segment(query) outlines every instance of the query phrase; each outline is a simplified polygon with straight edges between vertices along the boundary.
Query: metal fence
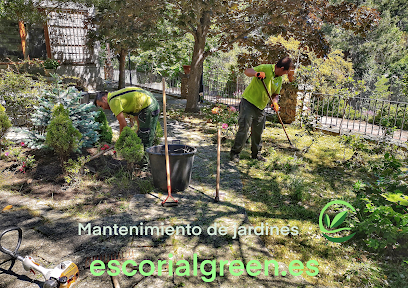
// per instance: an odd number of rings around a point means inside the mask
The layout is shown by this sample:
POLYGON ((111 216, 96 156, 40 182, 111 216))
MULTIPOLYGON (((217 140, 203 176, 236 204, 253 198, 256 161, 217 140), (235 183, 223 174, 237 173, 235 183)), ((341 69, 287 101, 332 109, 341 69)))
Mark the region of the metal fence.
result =
POLYGON ((228 79, 220 80, 216 75, 212 75, 212 71, 208 71, 208 74, 204 75, 203 80, 203 96, 205 100, 212 102, 216 102, 221 103, 232 106, 238 106, 240 101, 242 97, 243 92, 250 82, 251 79, 247 77, 241 73, 234 78, 230 77, 228 79))
MULTIPOLYGON (((134 70, 125 70, 125 83, 132 85, 137 85, 144 88, 148 88, 152 90, 162 91, 162 80, 163 76, 149 72, 141 72, 134 70)), ((181 95, 181 77, 166 77, 166 93, 177 95, 181 95)), ((113 76, 115 81, 119 81, 119 70, 114 70, 113 76)))
POLYGON ((314 117, 315 121, 315 125, 320 126, 320 128, 342 134, 356 133, 373 140, 380 141, 394 142, 402 144, 408 140, 408 122, 406 118, 408 115, 408 103, 402 102, 360 97, 345 97, 333 95, 312 94, 306 98, 305 108, 302 113, 311 113, 314 117))
MULTIPOLYGON (((366 138, 378 141, 384 141, 402 144, 408 141, 408 103, 402 102, 361 97, 351 97, 336 95, 327 95, 312 93, 304 93, 298 97, 298 102, 302 105, 298 109, 304 117, 307 113, 313 120, 313 125, 321 129, 342 134, 359 134, 366 138)), ((243 92, 248 84, 240 81, 215 81, 208 78, 204 77, 203 82, 203 98, 210 102, 217 103, 221 103, 232 106, 238 106, 243 92)), ((161 75, 145 72, 127 71, 126 72, 126 82, 139 85, 143 87, 158 91, 162 91, 161 75)), ((166 93, 172 93, 176 95, 181 95, 181 77, 174 77, 172 78, 166 78, 166 93)), ((265 110, 267 114, 274 114, 273 110, 269 108, 265 110)), ((115 71, 114 76, 117 81, 119 77, 119 72, 115 71)))
POLYGON ((246 87, 246 84, 235 82, 236 83, 227 82, 223 82, 208 80, 203 79, 203 96, 205 100, 212 102, 216 102, 221 103, 232 106, 238 106, 242 96, 242 94, 246 87))
MULTIPOLYGON (((203 76, 203 98, 208 101, 222 103, 233 106, 238 106, 243 92, 248 84, 243 81, 230 82, 226 81, 215 81, 203 76)), ((125 82, 130 85, 136 85, 158 91, 162 91, 162 80, 163 76, 149 72, 142 72, 134 70, 125 70, 125 82)), ((181 95, 181 87, 182 77, 178 76, 171 77, 165 77, 166 81, 166 93, 171 93, 175 95, 181 95)), ((114 70, 113 77, 113 81, 119 81, 119 70, 114 70)), ((100 73, 103 73, 102 69, 100 73)))
POLYGON ((48 14, 48 18, 46 28, 49 34, 51 54, 54 59, 58 59, 65 63, 76 64, 91 64, 95 62, 94 52, 89 49, 86 44, 86 36, 88 29, 85 23, 89 21, 90 11, 77 9, 60 9, 51 11, 48 14))

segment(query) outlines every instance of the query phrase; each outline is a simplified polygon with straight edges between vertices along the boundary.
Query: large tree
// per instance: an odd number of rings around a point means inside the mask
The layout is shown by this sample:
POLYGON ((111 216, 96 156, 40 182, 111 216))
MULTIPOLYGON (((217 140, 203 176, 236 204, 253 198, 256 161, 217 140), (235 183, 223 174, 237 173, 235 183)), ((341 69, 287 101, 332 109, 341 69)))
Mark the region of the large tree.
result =
POLYGON ((41 12, 40 8, 42 8, 47 1, 43 0, 0 0, 0 19, 4 19, 18 21, 36 22, 44 20, 44 13, 41 12))
POLYGON ((31 0, 0 0, 0 20, 9 20, 18 23, 20 36, 21 37, 22 51, 25 60, 29 57, 28 53, 26 49, 26 40, 27 34, 25 24, 34 23, 40 23, 45 22, 46 16, 42 8, 45 1, 37 0, 39 1, 31 0))
POLYGON ((199 111, 197 106, 199 84, 203 63, 206 57, 219 50, 226 51, 236 42, 249 47, 249 52, 244 58, 249 65, 254 65, 260 62, 277 60, 265 44, 268 36, 275 35, 292 36, 301 41, 302 45, 306 45, 314 49, 319 55, 323 55, 329 51, 329 47, 320 28, 326 22, 334 23, 358 33, 371 29, 372 25, 377 23, 378 17, 374 10, 364 7, 358 7, 354 4, 346 2, 333 6, 329 0, 315 0, 301 1, 295 0, 279 1, 261 0, 257 1, 247 0, 228 1, 206 0, 167 0, 169 21, 181 29, 194 36, 194 48, 192 56, 190 77, 188 82, 189 94, 187 98, 186 111, 191 112, 199 111), (207 39, 218 38, 218 44, 215 48, 207 46, 207 39))
POLYGON ((155 0, 140 0, 136 3, 132 0, 115 1, 103 0, 99 0, 95 2, 95 14, 92 20, 93 27, 88 34, 90 41, 99 40, 110 44, 110 48, 114 50, 118 56, 119 60, 119 89, 125 87, 125 71, 126 57, 129 51, 135 52, 139 49, 146 49, 156 43, 155 29, 159 16, 159 8, 163 1, 155 0))
POLYGON ((406 1, 381 1, 370 1, 373 6, 378 8, 381 16, 379 24, 370 31, 363 37, 341 28, 328 25, 324 30, 331 45, 344 51, 346 56, 352 60, 355 71, 355 78, 359 80, 364 80, 368 89, 366 93, 370 96, 372 93, 377 94, 378 86, 386 84, 391 95, 391 100, 401 100, 401 90, 402 80, 406 72, 408 53, 408 49, 407 32, 403 31, 407 28, 408 18, 407 13, 399 13, 395 8, 395 3, 400 3, 402 7, 408 7, 406 1))

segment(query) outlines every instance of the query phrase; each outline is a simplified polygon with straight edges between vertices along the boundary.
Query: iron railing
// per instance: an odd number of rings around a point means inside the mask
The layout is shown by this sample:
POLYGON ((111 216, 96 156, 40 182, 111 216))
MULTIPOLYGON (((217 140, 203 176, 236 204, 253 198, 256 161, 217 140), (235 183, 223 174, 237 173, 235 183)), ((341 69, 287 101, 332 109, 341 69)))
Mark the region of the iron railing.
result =
MULTIPOLYGON (((125 82, 129 85, 136 85, 144 88, 148 88, 152 90, 162 91, 162 80, 163 76, 149 72, 141 72, 134 70, 125 70, 125 82)), ((165 77, 166 81, 166 93, 170 93, 176 95, 181 95, 181 78, 178 76, 172 77, 165 77)), ((114 70, 113 77, 115 81, 119 81, 119 70, 114 70)))
MULTIPOLYGON (((343 134, 359 134, 366 138, 378 141, 382 141, 393 142, 403 144, 408 141, 408 103, 404 102, 376 99, 361 97, 352 97, 336 95, 329 95, 313 93, 305 93, 297 99, 301 106, 297 108, 303 116, 307 114, 311 115, 313 120, 313 125, 321 129, 343 134)), ((226 81, 214 81, 204 76, 203 83, 203 98, 207 101, 215 103, 221 103, 232 106, 238 107, 244 90, 248 84, 246 79, 237 81, 233 83, 226 81)), ((130 83, 162 92, 161 76, 153 73, 130 71, 126 70, 126 83, 130 83), (130 82, 130 74, 132 78, 130 82)), ((181 77, 166 78, 166 93, 172 93, 176 95, 181 95, 181 77)), ((114 80, 118 81, 118 71, 114 71, 114 80)), ((273 109, 266 109, 266 114, 274 114, 273 109)))
POLYGON ((396 142, 402 144, 408 140, 408 123, 407 119, 408 113, 408 103, 404 102, 376 99, 361 97, 345 97, 337 95, 332 95, 312 94, 305 105, 306 109, 302 109, 304 114, 308 109, 311 114, 315 116, 315 125, 320 125, 322 129, 331 131, 342 134, 359 134, 367 138, 378 141, 396 142))
POLYGON ((238 106, 240 101, 242 97, 242 94, 246 87, 246 84, 240 83, 233 83, 208 80, 204 78, 203 85, 203 96, 205 100, 212 102, 216 102, 221 103, 232 106, 238 106))

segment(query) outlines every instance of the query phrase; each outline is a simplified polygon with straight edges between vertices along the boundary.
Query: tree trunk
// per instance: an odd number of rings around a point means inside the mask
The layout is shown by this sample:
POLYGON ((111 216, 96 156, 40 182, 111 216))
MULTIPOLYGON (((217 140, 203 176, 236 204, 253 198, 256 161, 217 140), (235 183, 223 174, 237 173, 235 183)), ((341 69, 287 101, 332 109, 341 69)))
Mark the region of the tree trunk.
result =
POLYGON ((24 60, 28 59, 27 49, 26 41, 27 35, 24 23, 23 21, 19 21, 18 23, 19 27, 19 31, 21 40, 22 51, 24 56, 24 60))
POLYGON ((114 74, 113 67, 111 59, 111 52, 110 48, 109 43, 106 43, 106 52, 105 69, 105 80, 113 80, 114 78, 114 74))
POLYGON ((120 51, 119 58, 119 80, 118 89, 126 88, 125 87, 125 67, 126 61, 127 49, 123 49, 123 47, 120 51))
POLYGON ((203 64, 205 57, 205 50, 206 36, 209 28, 210 22, 210 12, 204 12, 202 17, 200 20, 200 24, 197 28, 194 35, 195 40, 193 53, 191 65, 191 71, 189 76, 188 85, 188 90, 187 101, 185 111, 188 112, 199 112, 198 103, 200 81, 202 72, 203 64))

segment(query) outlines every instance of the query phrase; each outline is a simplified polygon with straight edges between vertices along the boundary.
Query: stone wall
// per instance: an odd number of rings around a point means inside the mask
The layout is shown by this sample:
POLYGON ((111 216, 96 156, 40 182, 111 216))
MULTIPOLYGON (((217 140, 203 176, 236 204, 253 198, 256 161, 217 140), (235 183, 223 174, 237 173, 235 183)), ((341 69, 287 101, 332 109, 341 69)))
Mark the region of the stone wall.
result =
POLYGON ((281 97, 279 102, 279 106, 281 107, 280 111, 280 115, 282 119, 283 123, 288 124, 292 123, 295 119, 296 117, 297 95, 298 89, 291 84, 289 83, 284 83, 285 84, 282 84, 281 94, 280 92, 281 97))
POLYGON ((101 73, 101 68, 94 65, 84 65, 80 66, 68 65, 63 65, 57 68, 57 74, 78 77, 80 80, 80 86, 84 87, 88 92, 92 92, 104 89, 104 83, 103 76, 101 73))

